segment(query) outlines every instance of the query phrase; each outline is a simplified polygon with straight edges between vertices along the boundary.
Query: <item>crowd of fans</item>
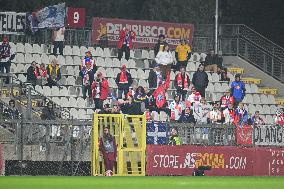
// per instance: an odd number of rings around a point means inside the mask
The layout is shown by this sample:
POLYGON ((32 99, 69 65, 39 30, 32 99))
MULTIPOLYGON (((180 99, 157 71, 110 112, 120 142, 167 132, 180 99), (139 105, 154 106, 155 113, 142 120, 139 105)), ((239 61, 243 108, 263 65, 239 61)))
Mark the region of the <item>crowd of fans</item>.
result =
MULTIPOLYGON (((239 125, 259 123, 264 124, 265 122, 259 115, 257 110, 254 115, 249 115, 242 103, 246 91, 244 82, 242 82, 240 73, 235 75, 235 80, 231 84, 230 90, 225 93, 218 102, 207 103, 205 91, 208 85, 209 80, 206 71, 217 73, 220 75, 220 81, 231 82, 227 75, 227 70, 224 66, 221 51, 216 55, 212 49, 198 67, 191 80, 186 70, 187 65, 191 55, 192 47, 185 39, 181 39, 179 44, 175 50, 175 57, 172 56, 169 45, 166 41, 165 36, 161 34, 157 43, 154 47, 155 58, 152 65, 148 78, 149 88, 139 86, 134 81, 131 75, 127 70, 126 65, 122 65, 121 70, 117 75, 115 80, 118 90, 117 95, 109 89, 108 79, 104 76, 102 72, 99 72, 94 59, 90 51, 87 51, 79 68, 79 75, 82 79, 82 90, 83 98, 87 99, 97 113, 110 113, 141 114, 145 113, 148 121, 152 120, 162 112, 165 113, 167 121, 194 123, 216 123, 237 124, 239 125), (176 75, 174 80, 175 94, 173 99, 169 99, 170 75, 171 70, 174 70, 176 75), (113 102, 111 105, 103 102, 110 96, 113 102)), ((38 66, 34 60, 27 71, 27 82, 32 84, 33 86, 38 85, 56 86, 60 87, 61 72, 57 60, 53 59, 49 65, 41 64, 38 66)), ((123 28, 120 33, 118 45, 118 59, 120 60, 125 52, 126 61, 130 56, 130 50, 133 46, 132 42, 136 35, 133 31, 123 28)), ((0 72, 4 72, 9 73, 11 62, 15 55, 12 51, 7 37, 4 37, 3 42, 0 47, 1 57, 0 72)), ((59 53, 63 55, 64 27, 53 32, 54 49, 52 49, 56 55, 59 48, 59 53)), ((45 119, 55 119, 52 113, 48 113, 45 119)), ((48 108, 43 110, 43 116, 47 113, 48 108)))

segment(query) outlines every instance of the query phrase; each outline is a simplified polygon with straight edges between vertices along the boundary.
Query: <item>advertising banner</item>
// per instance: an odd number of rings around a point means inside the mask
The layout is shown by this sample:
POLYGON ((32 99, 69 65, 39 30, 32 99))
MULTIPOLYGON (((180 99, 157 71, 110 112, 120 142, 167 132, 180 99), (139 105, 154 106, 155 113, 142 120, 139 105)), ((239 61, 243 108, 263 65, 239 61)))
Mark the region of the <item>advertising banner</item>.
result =
POLYGON ((254 141, 255 145, 276 146, 284 146, 284 128, 283 126, 265 125, 261 125, 259 126, 254 126, 254 141))
POLYGON ((26 13, 6 12, 0 12, 0 34, 14 34, 23 35, 25 30, 26 13))
POLYGON ((147 164, 146 171, 147 175, 192 175, 194 170, 201 166, 210 166, 212 170, 205 171, 205 175, 224 176, 240 176, 263 175, 284 175, 284 149, 258 148, 225 147, 205 147, 186 145, 177 146, 147 145, 147 164))
POLYGON ((249 125, 244 125, 242 128, 238 126, 236 128, 236 143, 239 145, 252 145, 253 137, 253 127, 249 125))
POLYGON ((125 27, 129 30, 136 32, 136 38, 134 41, 134 48, 148 47, 152 48, 157 42, 159 34, 165 34, 166 40, 169 44, 172 49, 177 45, 178 45, 181 38, 185 38, 191 43, 193 38, 194 26, 193 24, 170 23, 164 22, 146 21, 134 20, 118 19, 114 19, 102 18, 94 17, 92 24, 92 42, 95 44, 108 43, 108 45, 115 46, 119 39, 119 33, 122 28, 125 27))

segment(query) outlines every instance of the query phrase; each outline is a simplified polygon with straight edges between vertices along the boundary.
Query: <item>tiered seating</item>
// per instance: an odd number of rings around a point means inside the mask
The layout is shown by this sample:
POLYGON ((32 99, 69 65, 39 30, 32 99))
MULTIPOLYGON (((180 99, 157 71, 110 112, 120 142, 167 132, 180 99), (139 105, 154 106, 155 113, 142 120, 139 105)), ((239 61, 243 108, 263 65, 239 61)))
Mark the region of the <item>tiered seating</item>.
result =
MULTIPOLYGON (((154 57, 153 50, 148 51, 139 49, 131 50, 129 62, 123 58, 120 62, 117 58, 117 49, 94 47, 76 46, 65 46, 64 51, 64 56, 59 55, 57 59, 61 67, 62 78, 60 82, 64 86, 60 89, 54 86, 53 88, 36 86, 36 90, 44 95, 52 98, 54 102, 63 107, 69 108, 71 115, 78 119, 91 118, 92 108, 87 101, 82 98, 81 80, 79 76, 79 66, 82 58, 87 50, 93 54, 98 67, 98 71, 103 73, 107 78, 112 92, 116 93, 117 87, 115 81, 115 77, 120 71, 121 66, 125 63, 135 82, 144 87, 149 87, 148 78, 150 70, 150 63, 154 57)), ((265 115, 267 120, 271 120, 272 116, 275 112, 277 108, 276 104, 283 101, 276 101, 274 97, 277 91, 270 89, 259 89, 257 85, 261 84, 261 80, 256 78, 241 78, 246 83, 247 92, 244 102, 248 108, 249 112, 253 114, 255 110, 259 110, 261 114, 265 115)), ((44 46, 35 44, 34 45, 17 43, 16 45, 12 43, 12 47, 17 53, 11 67, 11 72, 15 73, 22 82, 26 81, 25 73, 31 62, 35 60, 38 64, 43 63, 48 64, 56 57, 48 53, 44 46)), ((226 82, 220 82, 219 74, 207 72, 208 78, 210 82, 206 90, 210 101, 215 101, 220 99, 224 92, 230 88, 230 84, 226 82)), ((193 75, 200 63, 205 60, 206 54, 193 53, 186 68, 191 80, 193 75)), ((244 68, 228 68, 228 75, 232 82, 234 79, 234 73, 244 73, 244 68)), ((176 74, 172 71, 170 76, 171 82, 171 86, 167 94, 171 101, 175 90, 173 85, 173 81, 176 74)))

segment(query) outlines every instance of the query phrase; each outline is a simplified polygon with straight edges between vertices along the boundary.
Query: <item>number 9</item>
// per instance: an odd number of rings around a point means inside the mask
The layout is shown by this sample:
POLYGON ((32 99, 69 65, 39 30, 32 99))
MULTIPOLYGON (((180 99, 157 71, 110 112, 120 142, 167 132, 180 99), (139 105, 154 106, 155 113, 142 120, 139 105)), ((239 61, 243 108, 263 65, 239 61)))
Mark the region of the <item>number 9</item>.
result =
POLYGON ((74 12, 73 16, 74 22, 74 23, 78 23, 79 21, 79 17, 80 17, 78 12, 74 12))

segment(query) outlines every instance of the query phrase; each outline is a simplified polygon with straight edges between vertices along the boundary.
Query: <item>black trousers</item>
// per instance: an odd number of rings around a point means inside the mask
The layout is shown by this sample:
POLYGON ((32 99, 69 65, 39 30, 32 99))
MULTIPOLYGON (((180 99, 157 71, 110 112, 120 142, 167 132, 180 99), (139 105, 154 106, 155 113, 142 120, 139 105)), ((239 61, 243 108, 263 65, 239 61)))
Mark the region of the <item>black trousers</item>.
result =
MULTIPOLYGON (((9 61, 7 62, 0 62, 0 73, 4 73, 4 69, 4 67, 6 72, 5 73, 10 73, 11 62, 9 61)), ((8 84, 9 84, 9 77, 7 77, 5 83, 8 84)))
POLYGON ((180 67, 182 67, 182 66, 186 68, 188 63, 187 61, 178 61, 175 67, 175 71, 180 71, 180 67))
POLYGON ((177 93, 180 97, 181 100, 184 101, 186 97, 187 93, 187 90, 177 89, 177 93))
POLYGON ((195 86, 195 89, 200 93, 201 97, 204 97, 205 99, 205 88, 207 87, 195 86))
POLYGON ((56 55, 57 54, 57 50, 59 47, 59 54, 62 55, 63 55, 63 41, 54 41, 53 46, 54 44, 53 50, 53 54, 56 55))
POLYGON ((128 60, 129 60, 130 56, 130 51, 129 47, 125 44, 118 50, 118 58, 120 61, 123 55, 123 52, 125 52, 125 59, 128 60))

